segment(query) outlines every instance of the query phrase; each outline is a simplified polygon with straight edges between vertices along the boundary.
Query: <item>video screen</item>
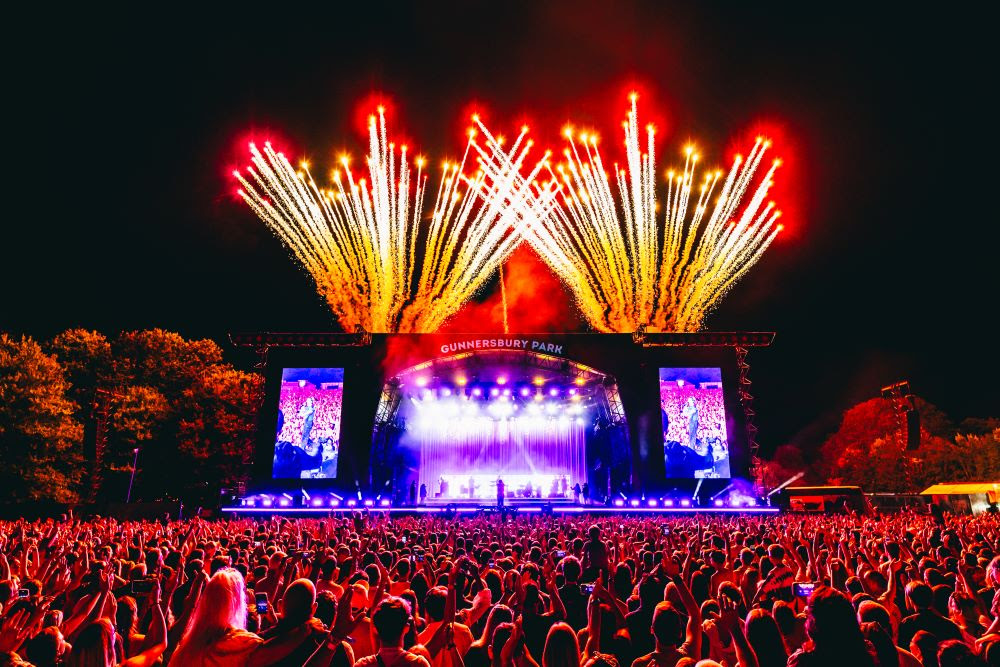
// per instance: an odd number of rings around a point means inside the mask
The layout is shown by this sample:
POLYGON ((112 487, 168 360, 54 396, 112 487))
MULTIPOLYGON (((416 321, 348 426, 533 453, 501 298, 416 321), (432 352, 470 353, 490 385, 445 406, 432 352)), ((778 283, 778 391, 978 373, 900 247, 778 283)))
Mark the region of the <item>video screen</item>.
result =
POLYGON ((730 458, 728 444, 721 368, 659 368, 659 381, 666 478, 730 478, 730 458))
POLYGON ((344 368, 284 368, 280 389, 272 474, 273 479, 331 479, 336 478, 341 425, 344 368))

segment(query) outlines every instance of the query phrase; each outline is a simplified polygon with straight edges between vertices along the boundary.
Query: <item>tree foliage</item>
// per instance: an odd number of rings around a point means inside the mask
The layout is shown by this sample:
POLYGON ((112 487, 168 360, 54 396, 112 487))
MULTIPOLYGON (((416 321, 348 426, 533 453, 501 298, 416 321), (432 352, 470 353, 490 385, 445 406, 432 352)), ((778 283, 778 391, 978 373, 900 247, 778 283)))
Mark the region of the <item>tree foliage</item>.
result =
POLYGON ((50 499, 62 502, 74 502, 78 496, 78 483, 81 477, 80 457, 83 429, 74 416, 76 405, 67 397, 70 387, 57 360, 44 352, 37 342, 24 336, 18 340, 0 333, 0 467, 0 497, 16 500, 33 500, 50 499))

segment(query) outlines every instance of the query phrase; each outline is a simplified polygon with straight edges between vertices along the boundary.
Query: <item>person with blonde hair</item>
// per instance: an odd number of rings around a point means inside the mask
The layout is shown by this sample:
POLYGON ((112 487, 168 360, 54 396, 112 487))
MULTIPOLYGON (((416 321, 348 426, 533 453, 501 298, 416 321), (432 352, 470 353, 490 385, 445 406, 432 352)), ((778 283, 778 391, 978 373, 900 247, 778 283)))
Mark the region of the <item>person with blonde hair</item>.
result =
POLYGON ((306 636, 304 628, 266 642, 256 634, 246 630, 247 616, 247 595, 244 581, 240 572, 232 568, 223 568, 214 574, 209 580, 199 598, 178 646, 169 663, 173 667, 253 667, 275 664, 289 655, 306 636))

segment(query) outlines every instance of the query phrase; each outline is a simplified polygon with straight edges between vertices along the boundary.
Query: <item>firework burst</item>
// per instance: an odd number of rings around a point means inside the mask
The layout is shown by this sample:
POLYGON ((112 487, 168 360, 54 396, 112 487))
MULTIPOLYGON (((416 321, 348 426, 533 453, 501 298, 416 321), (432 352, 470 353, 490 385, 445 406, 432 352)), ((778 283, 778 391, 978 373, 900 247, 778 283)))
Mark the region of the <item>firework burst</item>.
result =
MULTIPOLYGON (((645 127, 645 147, 641 140, 635 95, 624 128, 627 165, 613 167, 613 177, 609 177, 594 135, 567 128, 564 160, 553 168, 546 156, 539 164, 546 176, 540 179, 530 176, 519 180, 518 187, 532 192, 517 208, 521 233, 573 292, 585 318, 597 331, 632 332, 643 326, 666 331, 695 331, 702 328, 705 318, 733 285, 757 262, 782 228, 777 222, 780 212, 766 199, 780 161, 774 159, 762 177, 755 178, 771 143, 759 137, 747 157, 737 156, 727 174, 715 169, 695 183, 699 155, 693 146, 686 148, 684 168, 667 173, 667 189, 662 202, 656 198, 655 128, 645 127)), ((513 166, 503 152, 481 150, 485 172, 508 175, 513 166)), ((491 135, 480 125, 487 139, 491 135)))
POLYGON ((454 314, 489 278, 521 240, 517 211, 525 209, 531 190, 517 187, 523 180, 518 172, 529 147, 525 127, 507 153, 500 140, 490 137, 484 149, 476 141, 472 130, 461 161, 443 165, 433 209, 425 222, 423 205, 428 178, 423 158, 409 159, 407 146, 397 146, 388 139, 382 108, 376 116, 370 116, 367 177, 355 178, 346 156, 332 174, 330 187, 318 186, 305 162, 296 170, 284 156, 266 143, 263 150, 250 144, 251 164, 244 173, 233 172, 241 185, 240 196, 286 245, 314 279, 318 289, 346 331, 360 327, 371 332, 432 332, 454 314), (465 176, 465 168, 470 161, 482 164, 485 159, 496 167, 465 176))

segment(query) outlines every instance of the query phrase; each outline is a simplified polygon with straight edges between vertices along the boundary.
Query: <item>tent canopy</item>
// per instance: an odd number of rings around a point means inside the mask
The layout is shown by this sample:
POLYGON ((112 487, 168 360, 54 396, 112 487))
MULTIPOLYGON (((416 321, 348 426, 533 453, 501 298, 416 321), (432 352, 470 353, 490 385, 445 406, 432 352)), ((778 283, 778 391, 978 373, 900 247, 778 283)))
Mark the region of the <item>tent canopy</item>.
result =
POLYGON ((924 490, 920 495, 962 495, 973 494, 996 493, 1000 488, 1000 479, 996 482, 972 483, 941 483, 933 485, 924 490))

